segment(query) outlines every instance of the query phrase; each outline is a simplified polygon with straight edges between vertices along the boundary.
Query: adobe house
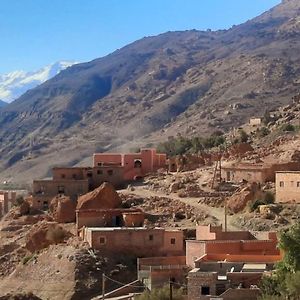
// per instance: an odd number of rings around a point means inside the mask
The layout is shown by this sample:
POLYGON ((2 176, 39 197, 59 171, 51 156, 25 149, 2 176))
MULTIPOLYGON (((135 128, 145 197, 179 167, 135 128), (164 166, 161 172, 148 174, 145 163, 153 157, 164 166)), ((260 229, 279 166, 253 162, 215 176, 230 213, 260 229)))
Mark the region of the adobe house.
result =
POLYGON ((89 244, 91 248, 99 250, 105 253, 128 254, 140 257, 172 256, 183 255, 184 251, 183 246, 183 232, 180 230, 167 230, 163 228, 130 227, 83 227, 81 231, 80 236, 89 244))
POLYGON ((138 178, 143 177, 148 174, 156 171, 161 168, 166 168, 166 154, 160 154, 156 153, 156 149, 141 149, 141 153, 129 153, 125 154, 115 153, 98 153, 94 154, 93 159, 93 167, 97 167, 105 165, 113 165, 122 166, 124 169, 124 173, 123 177, 125 181, 129 181, 134 180, 138 178))
POLYGON ((276 248, 277 244, 277 238, 275 233, 271 232, 260 233, 263 239, 259 240, 248 231, 224 232, 221 226, 198 226, 196 230, 196 240, 190 240, 186 241, 186 264, 193 268, 188 274, 188 300, 198 299, 203 300, 214 298, 218 298, 231 300, 248 299, 257 299, 259 292, 257 286, 263 274, 272 271, 275 263, 279 262, 282 258, 280 251, 276 248))
POLYGON ((16 200, 16 192, 0 191, 0 217, 4 216, 8 212, 15 202, 16 200))
POLYGON ((279 171, 281 172, 276 172, 275 189, 276 187, 276 202, 285 203, 300 203, 300 171, 279 171))
POLYGON ((117 165, 101 165, 103 166, 89 167, 56 167, 52 169, 53 176, 53 180, 88 180, 89 191, 98 187, 104 182, 109 182, 117 188, 121 187, 124 183, 124 170, 121 166, 117 165))
POLYGON ((51 200, 56 196, 61 194, 69 197, 75 201, 81 195, 86 194, 89 190, 89 185, 88 180, 76 180, 60 179, 58 180, 34 180, 32 187, 32 196, 28 199, 32 207, 38 209, 48 209, 51 200))
POLYGON ((262 118, 258 117, 254 118, 250 118, 249 122, 249 126, 250 125, 254 127, 257 127, 262 125, 262 118))
POLYGON ((246 181, 252 183, 257 182, 255 183, 275 182, 275 173, 278 171, 289 171, 291 170, 296 171, 300 170, 300 162, 292 162, 272 164, 243 162, 239 163, 235 163, 224 165, 223 164, 221 173, 222 179, 228 182, 239 182, 246 181))

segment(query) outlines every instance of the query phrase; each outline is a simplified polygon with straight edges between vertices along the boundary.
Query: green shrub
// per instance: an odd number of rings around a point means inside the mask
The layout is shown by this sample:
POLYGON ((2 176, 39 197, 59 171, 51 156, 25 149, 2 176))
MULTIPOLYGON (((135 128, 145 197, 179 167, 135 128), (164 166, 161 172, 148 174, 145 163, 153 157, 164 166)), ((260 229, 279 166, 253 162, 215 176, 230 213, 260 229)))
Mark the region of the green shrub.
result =
POLYGON ((281 130, 285 132, 293 132, 295 131, 295 127, 291 124, 284 124, 281 126, 281 130))
POLYGON ((257 136, 260 137, 264 137, 270 134, 270 130, 268 128, 264 127, 263 127, 257 130, 257 136))

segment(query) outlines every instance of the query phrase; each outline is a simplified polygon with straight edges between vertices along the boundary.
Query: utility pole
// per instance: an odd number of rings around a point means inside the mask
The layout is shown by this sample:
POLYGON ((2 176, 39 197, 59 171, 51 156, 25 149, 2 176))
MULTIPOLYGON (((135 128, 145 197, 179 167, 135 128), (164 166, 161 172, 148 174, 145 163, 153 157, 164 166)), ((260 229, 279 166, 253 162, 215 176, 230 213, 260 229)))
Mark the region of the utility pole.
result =
POLYGON ((169 300, 173 300, 173 283, 170 277, 169 284, 169 300))
POLYGON ((224 211, 225 215, 224 218, 224 222, 225 232, 227 232, 227 198, 224 198, 225 202, 224 200, 224 211))
POLYGON ((106 280, 104 272, 102 275, 102 299, 105 299, 105 282, 106 280))

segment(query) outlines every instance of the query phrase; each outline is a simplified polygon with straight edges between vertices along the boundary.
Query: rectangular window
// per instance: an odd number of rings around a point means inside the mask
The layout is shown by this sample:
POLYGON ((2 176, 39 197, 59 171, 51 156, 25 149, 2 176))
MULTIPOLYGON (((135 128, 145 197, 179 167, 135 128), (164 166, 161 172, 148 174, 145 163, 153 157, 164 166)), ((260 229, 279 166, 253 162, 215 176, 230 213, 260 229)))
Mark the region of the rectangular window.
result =
POLYGON ((299 188, 300 186, 300 181, 298 181, 297 184, 297 188, 299 188))
POLYGON ((113 170, 108 170, 107 173, 110 177, 111 176, 113 175, 113 170))
POLYGON ((175 238, 171 238, 171 244, 174 245, 175 245, 176 241, 176 239, 175 238))
POLYGON ((201 289, 201 295, 210 295, 210 287, 206 286, 202 286, 201 289))
POLYGON ((76 173, 75 175, 74 173, 72 176, 73 179, 76 179, 77 177, 76 173))
POLYGON ((284 187, 284 182, 282 181, 280 181, 279 185, 280 187, 284 187))
POLYGON ((101 162, 100 162, 96 165, 101 166, 104 164, 101 162))
POLYGON ((65 187, 63 186, 58 186, 58 193, 61 194, 65 193, 65 187))
POLYGON ((106 238, 104 237, 100 237, 99 241, 101 245, 107 244, 106 243, 106 238))
POLYGON ((92 172, 88 172, 87 175, 87 177, 92 178, 90 177, 94 177, 93 176, 92 172))
POLYGON ((64 179, 65 178, 65 174, 61 174, 61 178, 64 179))
POLYGON ((149 241, 153 241, 153 235, 151 235, 153 234, 149 235, 149 241))
POLYGON ((98 170, 97 173, 99 175, 103 174, 103 171, 102 170, 98 170))

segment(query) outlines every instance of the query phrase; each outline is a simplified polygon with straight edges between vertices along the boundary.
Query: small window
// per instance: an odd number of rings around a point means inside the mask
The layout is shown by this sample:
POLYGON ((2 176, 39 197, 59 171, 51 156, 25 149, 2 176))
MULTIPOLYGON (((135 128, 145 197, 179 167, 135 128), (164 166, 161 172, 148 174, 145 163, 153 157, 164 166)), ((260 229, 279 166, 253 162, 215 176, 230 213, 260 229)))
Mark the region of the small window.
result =
POLYGON ((103 171, 101 170, 97 170, 97 174, 100 175, 104 174, 103 173, 103 171))
POLYGON ((74 173, 72 176, 73 179, 76 179, 77 177, 76 173, 75 175, 74 173))
POLYGON ((96 164, 99 166, 102 166, 103 164, 104 163, 100 162, 96 164))
POLYGON ((87 177, 92 178, 90 177, 94 177, 93 176, 92 172, 88 172, 87 175, 87 177))
POLYGON ((59 194, 63 194, 65 191, 65 190, 64 186, 58 186, 58 192, 59 194))
POLYGON ((300 182, 298 180, 297 184, 297 188, 299 188, 300 186, 300 182))
POLYGON ((151 235, 153 234, 149 235, 149 241, 153 241, 153 235, 151 235))
POLYGON ((176 244, 176 239, 175 238, 171 238, 171 244, 174 245, 176 244))
POLYGON ((106 238, 104 237, 100 237, 99 241, 101 245, 106 244, 106 238))
POLYGON ((66 177, 65 174, 61 174, 61 178, 64 179, 66 177))
POLYGON ((284 182, 282 181, 280 181, 279 185, 280 187, 284 187, 284 182))
POLYGON ((113 170, 108 170, 107 173, 110 177, 111 176, 113 175, 113 170))
POLYGON ((142 167, 142 163, 141 160, 135 160, 134 163, 134 168, 141 168, 142 167))
POLYGON ((202 286, 201 289, 201 295, 210 295, 210 287, 204 286, 202 286))

